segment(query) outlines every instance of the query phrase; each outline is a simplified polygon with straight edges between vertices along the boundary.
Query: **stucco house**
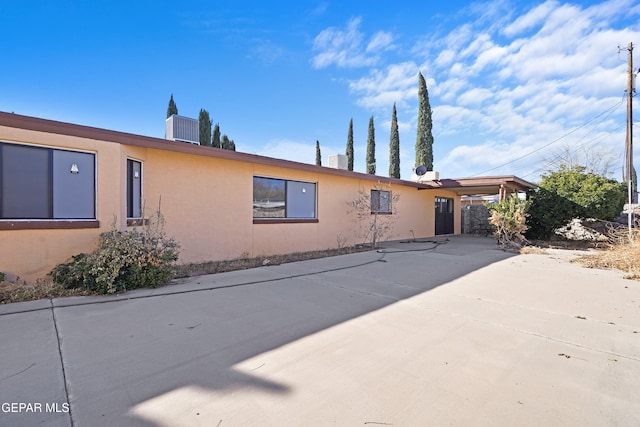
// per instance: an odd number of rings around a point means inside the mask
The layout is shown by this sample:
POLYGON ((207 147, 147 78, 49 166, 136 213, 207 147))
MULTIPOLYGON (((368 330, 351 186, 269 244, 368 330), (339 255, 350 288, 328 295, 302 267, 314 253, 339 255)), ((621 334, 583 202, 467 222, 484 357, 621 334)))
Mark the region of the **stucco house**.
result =
POLYGON ((0 112, 0 272, 29 281, 45 276, 56 265, 79 253, 94 250, 100 234, 114 226, 122 230, 138 225, 152 211, 159 207, 166 221, 166 232, 181 244, 180 264, 335 248, 341 243, 355 243, 354 218, 347 213, 347 204, 363 190, 369 192, 379 213, 397 216, 391 239, 425 238, 440 234, 460 234, 460 195, 488 192, 521 191, 531 184, 512 176, 418 182, 388 178, 327 167, 322 167, 226 150, 7 113, 0 112), (391 193, 400 196, 396 206, 390 207, 391 193))

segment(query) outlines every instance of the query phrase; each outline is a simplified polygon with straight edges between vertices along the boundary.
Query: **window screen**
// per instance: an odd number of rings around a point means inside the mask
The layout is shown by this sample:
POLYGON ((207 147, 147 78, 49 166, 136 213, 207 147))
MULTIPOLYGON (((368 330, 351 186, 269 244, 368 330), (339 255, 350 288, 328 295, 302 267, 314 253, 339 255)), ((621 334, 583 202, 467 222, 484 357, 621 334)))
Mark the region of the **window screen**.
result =
POLYGON ((0 143, 0 219, 95 219, 95 154, 7 143, 0 143))
POLYGON ((312 219, 316 218, 316 183, 261 177, 253 177, 253 218, 297 218, 312 219))
POLYGON ((315 218, 316 191, 315 190, 316 185, 312 183, 293 181, 287 181, 287 199, 286 197, 287 215, 288 218, 315 218))
POLYGON ((1 192, 2 198, 2 218, 15 219, 44 219, 52 217, 51 185, 51 150, 27 146, 8 144, 2 144, 2 157, 1 172, 2 188, 1 192))
POLYGON ((142 218, 142 166, 141 162, 131 160, 127 160, 127 218, 142 218))
POLYGON ((390 191, 380 190, 371 190, 371 213, 391 213, 391 198, 390 191))
POLYGON ((95 175, 94 154, 54 150, 53 155, 53 218, 62 218, 89 219, 95 217, 95 175))

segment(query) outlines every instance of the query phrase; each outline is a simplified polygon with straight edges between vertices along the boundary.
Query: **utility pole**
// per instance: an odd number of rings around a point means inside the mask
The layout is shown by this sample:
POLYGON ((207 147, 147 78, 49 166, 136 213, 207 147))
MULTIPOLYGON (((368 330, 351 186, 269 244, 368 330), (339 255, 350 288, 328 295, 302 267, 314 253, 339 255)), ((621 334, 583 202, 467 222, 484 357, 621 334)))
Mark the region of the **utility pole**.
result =
POLYGON ((633 224, 634 209, 632 208, 633 200, 634 200, 633 193, 632 177, 633 175, 633 123, 632 100, 635 89, 635 76, 633 72, 633 43, 631 42, 627 46, 628 54, 628 70, 627 95, 627 127, 625 148, 626 160, 626 173, 625 177, 627 181, 628 191, 628 217, 629 239, 632 240, 633 236, 632 230, 633 224))

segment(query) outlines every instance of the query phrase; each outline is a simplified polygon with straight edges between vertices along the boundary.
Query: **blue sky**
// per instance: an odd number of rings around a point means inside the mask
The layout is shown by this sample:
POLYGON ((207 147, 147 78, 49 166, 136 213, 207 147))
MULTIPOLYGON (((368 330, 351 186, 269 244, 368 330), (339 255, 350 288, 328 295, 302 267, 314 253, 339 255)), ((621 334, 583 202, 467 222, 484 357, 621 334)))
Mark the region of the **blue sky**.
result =
MULTIPOLYGON (((344 153, 350 118, 354 121, 355 170, 363 172, 369 117, 374 116, 378 175, 388 176, 390 123, 393 103, 397 104, 400 135, 402 178, 409 179, 414 167, 419 71, 426 77, 433 112, 434 168, 444 177, 514 174, 535 182, 549 167, 549 161, 566 153, 608 161, 610 176, 620 179, 624 159, 627 59, 626 47, 630 41, 640 47, 640 1, 626 0, 568 2, 494 1, 487 2, 367 1, 123 1, 0 1, 0 31, 3 41, 3 63, 0 73, 0 110, 9 112, 163 138, 168 99, 172 93, 181 115, 197 118, 200 108, 208 110, 212 119, 235 143, 239 151, 310 163, 315 163, 315 140, 319 140, 325 166, 329 154, 344 153)), ((640 59, 640 48, 633 52, 640 59)))

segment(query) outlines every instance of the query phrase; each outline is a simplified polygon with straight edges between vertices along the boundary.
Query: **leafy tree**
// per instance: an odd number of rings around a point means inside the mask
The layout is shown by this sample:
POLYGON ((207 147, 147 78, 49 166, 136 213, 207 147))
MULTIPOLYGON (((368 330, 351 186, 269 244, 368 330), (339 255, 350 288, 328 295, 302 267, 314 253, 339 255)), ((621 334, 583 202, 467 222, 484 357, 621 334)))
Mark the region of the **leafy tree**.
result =
POLYGON ((228 147, 228 149, 232 151, 236 151, 236 145, 234 141, 235 140, 230 140, 228 147))
POLYGON ((199 133, 200 145, 205 146, 212 146, 211 139, 211 125, 212 123, 210 119, 209 114, 207 110, 201 109, 199 113, 199 133))
POLYGON ((316 164, 317 166, 321 166, 322 165, 321 158, 321 152, 319 142, 320 141, 316 140, 316 164))
POLYGON ((367 145, 366 162, 366 172, 369 174, 374 174, 375 176, 376 170, 375 147, 375 138, 374 119, 372 115, 369 122, 367 145))
POLYGON ((353 119, 351 119, 349 125, 348 137, 347 141, 346 152, 348 163, 348 170, 353 172, 354 164, 354 153, 353 130, 353 119))
POLYGON ((428 171, 433 171, 433 149, 432 120, 432 114, 429 99, 428 91, 425 80, 421 72, 419 74, 419 107, 417 129, 416 148, 416 166, 425 165, 428 171))
POLYGON ((399 136, 396 108, 396 104, 394 102, 393 108, 391 128, 390 141, 390 153, 389 176, 395 178, 400 178, 400 160, 399 143, 400 145, 399 136))
POLYGON ((528 229, 525 236, 529 239, 547 239, 554 235, 554 231, 559 228, 566 225, 571 219, 577 216, 576 213, 580 212, 581 208, 578 204, 563 197, 554 192, 541 187, 530 192, 528 196, 530 201, 528 212, 529 217, 527 220, 528 229))
POLYGON ((171 115, 178 114, 178 110, 177 106, 174 101, 173 96, 173 94, 172 93, 168 104, 167 113, 167 117, 168 119, 171 115))
POLYGON ((212 146, 217 148, 221 148, 221 139, 220 128, 218 123, 215 124, 212 134, 212 146))
POLYGON ((619 215, 625 202, 626 190, 624 185, 612 179, 587 171, 582 165, 571 168, 562 165, 559 170, 543 175, 539 188, 530 194, 531 204, 529 209, 530 221, 527 237, 543 239, 552 236, 555 229, 565 225, 573 218, 593 218, 601 220, 613 220, 619 215))

